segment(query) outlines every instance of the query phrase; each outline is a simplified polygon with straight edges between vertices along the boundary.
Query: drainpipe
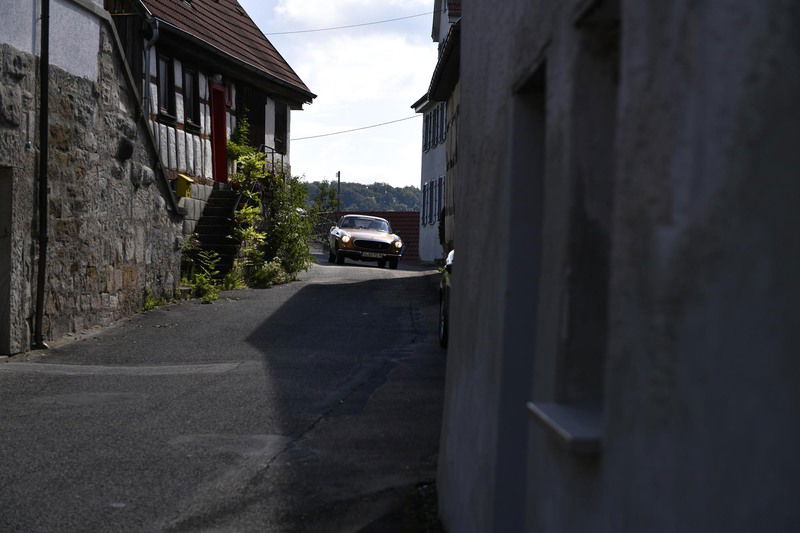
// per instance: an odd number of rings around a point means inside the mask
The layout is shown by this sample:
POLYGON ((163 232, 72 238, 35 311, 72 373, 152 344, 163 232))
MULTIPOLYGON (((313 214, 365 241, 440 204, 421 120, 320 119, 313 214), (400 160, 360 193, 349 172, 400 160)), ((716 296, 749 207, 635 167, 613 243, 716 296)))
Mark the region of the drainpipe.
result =
POLYGON ((150 79, 151 75, 150 71, 151 55, 151 50, 153 46, 159 38, 159 20, 152 16, 151 15, 147 20, 152 30, 152 35, 150 39, 146 41, 144 48, 145 52, 145 66, 144 70, 145 74, 144 78, 143 95, 143 105, 146 116, 145 119, 149 121, 151 112, 150 103, 150 79))
POLYGON ((39 214, 39 233, 38 237, 39 247, 36 308, 33 349, 44 349, 48 348, 43 339, 43 321, 45 298, 48 236, 48 181, 49 117, 49 23, 50 13, 50 0, 41 0, 41 32, 40 69, 39 75, 40 79, 40 126, 39 137, 40 141, 39 164, 38 202, 39 214))

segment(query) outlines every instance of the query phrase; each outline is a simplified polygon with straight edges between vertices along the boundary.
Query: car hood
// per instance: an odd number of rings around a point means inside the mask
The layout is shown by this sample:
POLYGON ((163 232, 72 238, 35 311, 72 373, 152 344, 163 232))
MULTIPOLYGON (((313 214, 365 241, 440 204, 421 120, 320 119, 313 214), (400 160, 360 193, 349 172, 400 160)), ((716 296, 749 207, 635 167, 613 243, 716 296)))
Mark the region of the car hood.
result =
POLYGON ((391 234, 384 232, 372 230, 360 230, 344 229, 355 241, 357 239, 368 240, 391 243, 398 238, 395 234, 391 234))

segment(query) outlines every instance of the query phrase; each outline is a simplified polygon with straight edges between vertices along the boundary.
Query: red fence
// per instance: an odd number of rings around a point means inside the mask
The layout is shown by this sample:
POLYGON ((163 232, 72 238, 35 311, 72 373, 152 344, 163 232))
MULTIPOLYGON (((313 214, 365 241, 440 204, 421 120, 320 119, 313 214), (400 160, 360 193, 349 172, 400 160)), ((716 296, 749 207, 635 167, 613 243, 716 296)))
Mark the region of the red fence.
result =
POLYGON ((394 233, 397 234, 406 245, 406 249, 404 255, 404 259, 419 260, 419 211, 403 212, 370 212, 360 211, 358 212, 346 212, 341 214, 360 214, 380 217, 388 220, 394 233))

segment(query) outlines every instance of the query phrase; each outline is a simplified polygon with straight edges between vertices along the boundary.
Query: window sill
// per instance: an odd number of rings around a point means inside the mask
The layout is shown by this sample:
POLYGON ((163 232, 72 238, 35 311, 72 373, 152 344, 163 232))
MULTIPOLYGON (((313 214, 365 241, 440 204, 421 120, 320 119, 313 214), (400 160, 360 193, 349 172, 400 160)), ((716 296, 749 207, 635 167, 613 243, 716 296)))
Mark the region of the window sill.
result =
POLYGON ((196 134, 200 134, 201 132, 201 126, 191 121, 187 120, 184 124, 184 130, 190 133, 196 134))
POLYGON ((599 455, 601 451, 602 429, 602 410, 599 406, 589 405, 571 405, 552 403, 527 402, 527 407, 530 414, 541 426, 555 436, 561 445, 571 452, 583 455, 599 455))
POLYGON ((175 116, 165 113, 162 111, 160 111, 157 116, 158 123, 159 122, 170 124, 174 124, 177 122, 177 118, 175 116))

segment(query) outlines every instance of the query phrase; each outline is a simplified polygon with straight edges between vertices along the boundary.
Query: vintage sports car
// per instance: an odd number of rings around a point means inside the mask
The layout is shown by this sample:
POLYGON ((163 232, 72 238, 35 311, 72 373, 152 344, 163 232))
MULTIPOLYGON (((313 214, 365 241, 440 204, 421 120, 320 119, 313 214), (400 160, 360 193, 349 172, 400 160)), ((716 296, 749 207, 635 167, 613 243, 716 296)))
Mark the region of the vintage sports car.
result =
POLYGON ((331 227, 329 234, 329 261, 343 265, 345 258, 363 261, 377 261, 379 267, 383 268, 388 263, 390 268, 396 269, 404 250, 404 246, 400 238, 392 232, 389 222, 382 218, 364 215, 346 215, 341 218, 336 226, 331 227))

